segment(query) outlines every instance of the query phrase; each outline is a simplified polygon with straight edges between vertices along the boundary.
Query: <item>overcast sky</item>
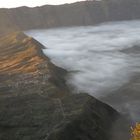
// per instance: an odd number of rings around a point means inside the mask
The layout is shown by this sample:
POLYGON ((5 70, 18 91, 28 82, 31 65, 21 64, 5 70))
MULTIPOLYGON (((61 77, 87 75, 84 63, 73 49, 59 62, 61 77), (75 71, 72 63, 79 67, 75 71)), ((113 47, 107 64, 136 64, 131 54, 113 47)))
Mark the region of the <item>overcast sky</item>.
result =
POLYGON ((35 6, 39 6, 47 4, 51 4, 55 5, 67 3, 70 3, 78 1, 83 1, 81 0, 0 0, 0 7, 5 7, 9 8, 13 7, 26 6, 34 7, 35 6))

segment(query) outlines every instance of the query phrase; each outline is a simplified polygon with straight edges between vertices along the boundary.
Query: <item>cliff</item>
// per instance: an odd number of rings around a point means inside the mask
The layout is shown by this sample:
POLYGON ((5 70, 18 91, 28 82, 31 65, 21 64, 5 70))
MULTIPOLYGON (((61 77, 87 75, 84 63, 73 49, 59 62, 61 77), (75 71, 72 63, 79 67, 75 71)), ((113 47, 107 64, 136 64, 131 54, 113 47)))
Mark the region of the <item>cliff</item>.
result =
POLYGON ((109 140, 110 134, 110 130, 112 125, 120 114, 112 108, 107 105, 88 95, 83 93, 77 94, 72 94, 65 83, 65 79, 66 71, 53 65, 47 57, 43 53, 41 48, 45 47, 38 42, 32 38, 25 35, 21 32, 15 32, 0 38, 0 96, 0 140, 58 140, 94 140, 92 139, 101 140, 109 140))
POLYGON ((100 23, 107 21, 114 21, 125 20, 140 19, 140 0, 106 0, 98 1, 92 0, 94 1, 89 1, 79 2, 71 4, 57 5, 59 6, 46 5, 44 6, 31 8, 27 7, 23 7, 8 9, 0 9, 0 33, 5 32, 10 32, 14 30, 27 30, 31 29, 48 28, 54 27, 73 26, 81 26, 92 25, 100 23))

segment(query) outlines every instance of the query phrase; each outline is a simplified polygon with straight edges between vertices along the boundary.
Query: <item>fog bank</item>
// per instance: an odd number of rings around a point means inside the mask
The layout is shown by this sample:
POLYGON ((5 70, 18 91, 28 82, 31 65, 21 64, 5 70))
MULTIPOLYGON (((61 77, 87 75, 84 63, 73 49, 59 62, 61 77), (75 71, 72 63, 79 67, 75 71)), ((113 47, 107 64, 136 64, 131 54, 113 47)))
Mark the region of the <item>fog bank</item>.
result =
MULTIPOLYGON (((127 53, 123 52, 123 50, 134 47, 140 47, 140 21, 126 21, 122 22, 116 22, 101 24, 97 26, 90 26, 86 27, 82 26, 80 27, 64 28, 60 28, 45 30, 34 30, 26 32, 29 35, 33 37, 43 44, 47 48, 44 49, 44 53, 51 58, 52 62, 58 66, 68 70, 69 71, 69 75, 67 79, 67 83, 73 86, 77 92, 86 92, 96 97, 101 98, 109 95, 113 91, 117 89, 129 81, 132 76, 136 73, 140 71, 140 53, 127 53)), ((128 102, 126 105, 129 106, 128 102)))

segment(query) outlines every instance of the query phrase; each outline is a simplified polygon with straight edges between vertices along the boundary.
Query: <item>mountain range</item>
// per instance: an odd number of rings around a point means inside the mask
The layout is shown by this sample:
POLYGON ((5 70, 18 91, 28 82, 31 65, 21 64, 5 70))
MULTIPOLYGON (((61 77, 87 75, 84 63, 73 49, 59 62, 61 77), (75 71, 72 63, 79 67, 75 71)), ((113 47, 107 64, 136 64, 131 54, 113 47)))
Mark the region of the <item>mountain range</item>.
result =
POLYGON ((140 19, 140 0, 103 0, 99 1, 91 0, 90 1, 76 2, 76 3, 60 5, 46 5, 39 7, 29 8, 31 7, 22 7, 7 9, 0 9, 0 33, 13 31, 14 30, 28 30, 32 29, 49 28, 55 27, 74 26, 81 26, 92 25, 104 22, 111 21, 129 20, 136 19, 140 19))

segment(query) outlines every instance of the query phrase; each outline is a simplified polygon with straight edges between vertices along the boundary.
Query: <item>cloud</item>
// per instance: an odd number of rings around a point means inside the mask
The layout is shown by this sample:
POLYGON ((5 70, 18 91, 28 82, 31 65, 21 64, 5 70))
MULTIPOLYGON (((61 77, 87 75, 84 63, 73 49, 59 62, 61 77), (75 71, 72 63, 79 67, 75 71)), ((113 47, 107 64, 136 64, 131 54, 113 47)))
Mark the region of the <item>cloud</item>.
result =
POLYGON ((140 54, 127 53, 123 53, 122 50, 134 47, 135 46, 140 47, 140 21, 126 21, 124 22, 118 22, 102 24, 97 26, 79 27, 66 28, 62 28, 43 30, 34 30, 26 32, 27 34, 32 36, 46 46, 46 49, 44 49, 44 53, 51 58, 51 61, 58 66, 68 70, 69 74, 67 78, 67 83, 74 87, 74 92, 85 92, 97 98, 101 99, 115 108, 132 119, 134 121, 139 121, 139 104, 138 95, 131 95, 130 100, 125 97, 125 94, 120 96, 120 94, 113 96, 112 93, 117 89, 122 86, 129 81, 134 74, 140 71, 140 54))
POLYGON ((45 30, 39 30, 29 31, 28 34, 34 37, 46 46, 47 49, 44 50, 44 53, 51 58, 52 62, 57 65, 66 69, 70 72, 67 82, 75 87, 78 92, 86 92, 92 95, 97 97, 106 96, 110 93, 110 91, 114 90, 126 83, 129 79, 133 73, 135 66, 139 65, 139 59, 129 54, 122 53, 121 50, 127 48, 132 47, 135 45, 140 44, 140 21, 126 22, 120 22, 104 24, 97 26, 80 27, 66 28, 53 29, 45 30))

